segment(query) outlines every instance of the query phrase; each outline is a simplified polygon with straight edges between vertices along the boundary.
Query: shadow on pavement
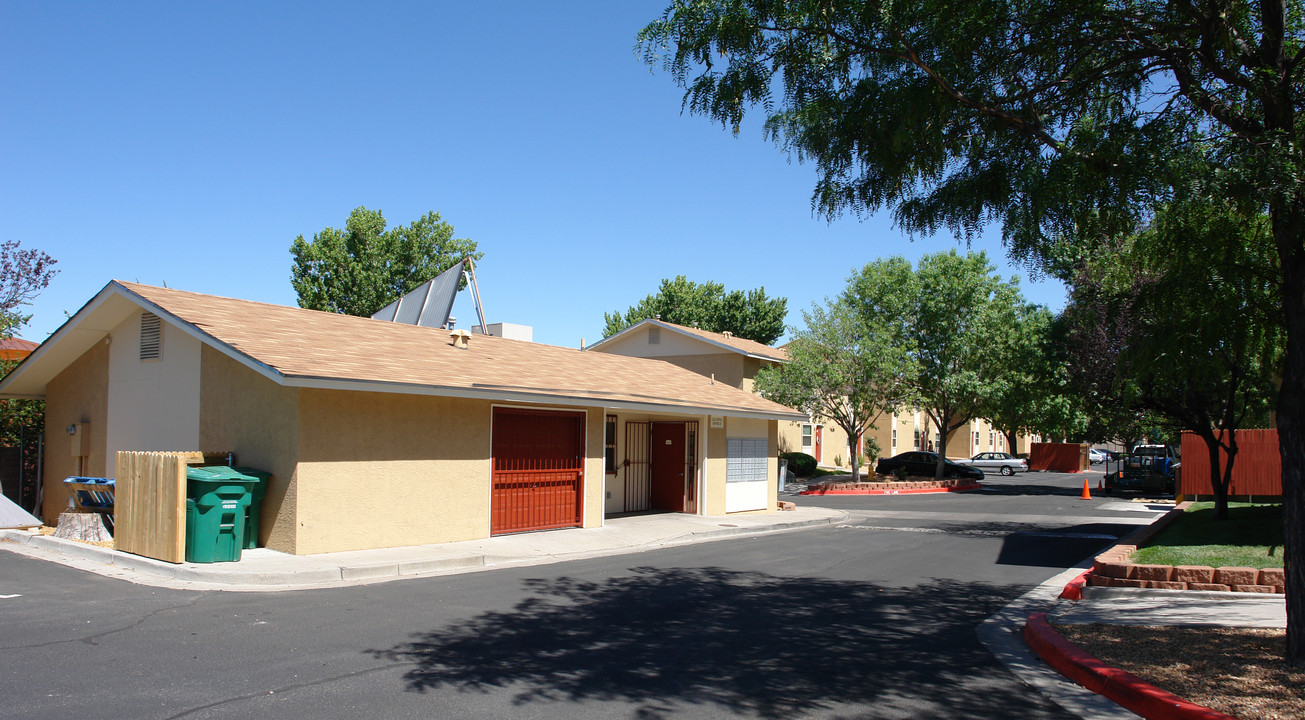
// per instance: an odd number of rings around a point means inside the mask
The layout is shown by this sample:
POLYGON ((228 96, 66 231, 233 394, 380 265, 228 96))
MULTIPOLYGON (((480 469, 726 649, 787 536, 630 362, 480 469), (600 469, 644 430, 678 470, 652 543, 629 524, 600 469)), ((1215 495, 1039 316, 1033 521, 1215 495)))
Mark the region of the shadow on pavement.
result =
POLYGON ((692 706, 714 706, 742 716, 785 718, 816 711, 840 713, 838 717, 1004 718, 1016 707, 1023 718, 1067 717, 1013 678, 980 646, 973 628, 1023 590, 983 583, 936 580, 908 588, 878 586, 872 583, 774 575, 721 569, 639 568, 626 575, 590 583, 569 578, 526 580, 530 595, 509 612, 492 611, 445 630, 417 633, 409 642, 371 654, 409 665, 405 677, 409 691, 492 691, 512 687, 517 705, 548 702, 611 701, 637 705, 633 718, 668 718, 692 706))
MULTIPOLYGON (((985 495, 1036 496, 1054 495, 1059 496, 1080 497, 1082 492, 1081 481, 1079 487, 1059 487, 1052 485, 1031 484, 1027 483, 1015 484, 993 483, 986 479, 980 492, 985 495)), ((1098 493, 1096 489, 1096 480, 1090 478, 1090 489, 1094 496, 1098 493)))

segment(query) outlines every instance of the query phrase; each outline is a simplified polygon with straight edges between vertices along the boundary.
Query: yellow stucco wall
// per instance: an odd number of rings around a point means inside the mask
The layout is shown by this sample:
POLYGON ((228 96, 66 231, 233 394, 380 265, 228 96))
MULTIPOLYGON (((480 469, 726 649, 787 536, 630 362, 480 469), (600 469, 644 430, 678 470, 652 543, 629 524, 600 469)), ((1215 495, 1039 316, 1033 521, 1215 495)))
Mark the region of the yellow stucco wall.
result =
POLYGON ((296 552, 295 513, 295 470, 299 442, 298 389, 280 386, 208 346, 204 346, 201 355, 200 432, 199 449, 205 453, 234 452, 238 465, 256 468, 272 473, 260 511, 259 545, 290 553, 296 552))
POLYGON ((490 454, 491 405, 489 401, 409 395, 304 389, 300 394, 298 471, 295 480, 297 553, 302 554, 446 542, 482 538, 489 536, 491 485, 490 454))
POLYGON ((582 526, 588 528, 602 526, 605 512, 604 493, 605 486, 604 451, 604 430, 605 414, 602 409, 591 409, 587 411, 584 489, 584 495, 582 503, 582 526))
POLYGON ((43 521, 50 525, 57 524, 59 514, 66 508, 69 495, 62 481, 66 477, 80 474, 95 477, 113 477, 114 469, 105 467, 106 446, 109 346, 100 341, 47 384, 46 393, 45 444, 42 477, 44 495, 41 513, 43 521), (68 424, 88 422, 87 455, 82 466, 72 451, 72 440, 65 431, 68 424))
POLYGON ((811 449, 804 449, 802 442, 802 426, 807 423, 784 421, 778 422, 778 452, 807 452, 815 456, 815 443, 814 425, 821 425, 823 429, 821 436, 821 449, 817 459, 821 466, 850 468, 850 454, 847 434, 840 426, 822 418, 818 418, 813 424, 812 445, 811 449))
POLYGON ((705 432, 707 453, 703 464, 702 503, 702 515, 725 515, 725 480, 726 474, 727 428, 711 428, 709 422, 705 432))
POLYGON ((116 453, 120 451, 144 451, 149 452, 192 451, 200 449, 199 436, 201 396, 201 342, 167 320, 160 322, 160 358, 152 360, 140 359, 142 311, 133 313, 111 331, 112 342, 109 348, 108 421, 106 435, 106 465, 116 466, 116 453))

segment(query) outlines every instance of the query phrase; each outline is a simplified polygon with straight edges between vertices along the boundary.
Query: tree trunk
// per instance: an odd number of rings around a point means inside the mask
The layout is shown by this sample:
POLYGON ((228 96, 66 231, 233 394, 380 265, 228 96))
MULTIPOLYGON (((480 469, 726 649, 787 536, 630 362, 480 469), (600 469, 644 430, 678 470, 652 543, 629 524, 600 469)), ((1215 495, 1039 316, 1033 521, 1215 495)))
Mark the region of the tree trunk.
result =
POLYGON ((946 457, 945 450, 947 446, 949 438, 949 433, 947 429, 950 423, 951 418, 950 414, 941 414, 937 419, 940 447, 936 448, 938 458, 935 470, 935 481, 941 482, 944 478, 945 472, 945 461, 946 457))
POLYGON ((1214 519, 1219 520, 1227 520, 1229 516, 1228 509, 1228 494, 1232 468, 1236 453, 1235 438, 1230 441, 1230 449, 1226 472, 1221 468, 1220 459, 1220 446, 1219 441, 1213 430, 1203 429, 1199 433, 1206 445, 1210 466, 1210 481, 1215 503, 1215 510, 1214 519))
POLYGON ((1287 335, 1287 348, 1283 366, 1283 379, 1277 405, 1277 421, 1282 469, 1284 536, 1284 557, 1286 580, 1286 662, 1294 667, 1305 667, 1305 476, 1305 335, 1305 245, 1301 237, 1305 230, 1300 224, 1305 218, 1305 199, 1292 203, 1271 203, 1271 218, 1280 260, 1283 283, 1283 312, 1287 335))
POLYGON ((856 448, 860 440, 860 434, 855 435, 848 432, 849 444, 849 455, 852 472, 852 482, 859 482, 859 457, 856 448))
POLYGON ((1013 455, 1018 455, 1017 437, 1017 433, 1014 431, 1003 431, 1007 442, 1007 452, 1013 455))
POLYGON ((114 540, 105 524, 102 516, 98 513, 65 512, 60 514, 57 527, 54 536, 59 538, 91 542, 108 542, 114 540))
POLYGON ((1302 474, 1305 469, 1305 400, 1302 386, 1305 382, 1305 307, 1300 307, 1305 286, 1305 273, 1295 281, 1295 298, 1288 293, 1288 306, 1296 306, 1295 311, 1288 313, 1289 338, 1282 385, 1278 400, 1277 421, 1282 469, 1284 536, 1284 559, 1286 576, 1287 648, 1286 661, 1294 667, 1305 667, 1305 489, 1302 474))

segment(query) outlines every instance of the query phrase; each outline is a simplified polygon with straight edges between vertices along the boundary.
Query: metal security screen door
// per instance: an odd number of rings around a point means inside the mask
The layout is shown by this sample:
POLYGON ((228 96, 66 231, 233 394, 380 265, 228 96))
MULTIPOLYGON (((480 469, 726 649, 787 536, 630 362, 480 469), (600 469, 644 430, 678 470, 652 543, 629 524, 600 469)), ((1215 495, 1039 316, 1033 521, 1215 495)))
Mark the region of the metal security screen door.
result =
POLYGON ((625 461, 622 465, 624 470, 624 512, 647 511, 651 506, 651 424, 647 422, 635 422, 627 421, 625 425, 625 461))
POLYGON ((623 512, 647 511, 653 508, 696 513, 698 508, 698 457, 697 453, 698 421, 655 423, 643 421, 626 421, 625 426, 624 460, 621 464, 624 477, 623 512), (654 468, 655 462, 654 426, 661 426, 663 486, 655 490, 654 468), (673 451, 668 453, 665 446, 666 439, 671 439, 673 451), (654 494, 658 495, 662 502, 655 503, 654 494))
POLYGON ((581 504, 585 455, 584 413, 496 408, 493 417, 491 534, 498 534, 579 526, 581 522, 581 504))

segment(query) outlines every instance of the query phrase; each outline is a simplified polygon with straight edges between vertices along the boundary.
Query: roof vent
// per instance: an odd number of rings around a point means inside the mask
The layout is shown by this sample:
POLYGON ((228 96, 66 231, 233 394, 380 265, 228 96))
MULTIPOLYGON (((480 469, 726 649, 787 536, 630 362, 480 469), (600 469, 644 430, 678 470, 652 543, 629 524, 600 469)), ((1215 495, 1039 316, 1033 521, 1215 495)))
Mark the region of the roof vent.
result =
POLYGON ((735 335, 730 331, 724 331, 720 334, 727 338, 731 338, 735 335))
POLYGON ((656 326, 651 326, 648 331, 648 344, 660 344, 660 328, 656 326))
POLYGON ((157 360, 161 358, 161 322, 159 316, 145 311, 141 316, 140 329, 139 360, 157 360))
POLYGON ((459 349, 468 349, 468 340, 471 336, 470 332, 463 329, 451 331, 450 336, 453 340, 452 344, 459 349))

